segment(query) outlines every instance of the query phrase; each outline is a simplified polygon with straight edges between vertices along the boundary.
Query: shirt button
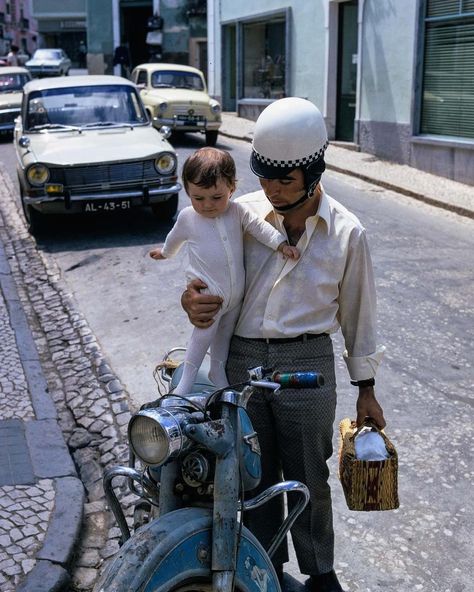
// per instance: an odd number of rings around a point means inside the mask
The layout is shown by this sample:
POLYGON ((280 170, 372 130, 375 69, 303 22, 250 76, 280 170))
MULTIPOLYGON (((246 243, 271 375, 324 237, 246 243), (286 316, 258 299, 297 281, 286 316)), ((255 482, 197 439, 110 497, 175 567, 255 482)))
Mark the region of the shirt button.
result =
POLYGON ((225 241, 227 241, 227 237, 225 236, 223 236, 222 240, 225 241))

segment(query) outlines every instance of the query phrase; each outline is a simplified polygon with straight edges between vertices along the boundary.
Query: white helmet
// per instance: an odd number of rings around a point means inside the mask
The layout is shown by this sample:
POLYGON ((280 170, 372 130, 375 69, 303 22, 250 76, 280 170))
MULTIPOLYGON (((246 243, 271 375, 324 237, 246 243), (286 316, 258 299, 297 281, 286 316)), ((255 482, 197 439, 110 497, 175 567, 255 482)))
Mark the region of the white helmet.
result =
POLYGON ((324 154, 328 144, 327 131, 322 114, 314 104, 305 99, 294 97, 289 97, 275 101, 263 110, 258 118, 255 126, 250 165, 252 170, 258 177, 270 179, 283 178, 291 171, 297 168, 302 168, 305 176, 305 184, 307 192, 311 194, 325 169, 324 154))

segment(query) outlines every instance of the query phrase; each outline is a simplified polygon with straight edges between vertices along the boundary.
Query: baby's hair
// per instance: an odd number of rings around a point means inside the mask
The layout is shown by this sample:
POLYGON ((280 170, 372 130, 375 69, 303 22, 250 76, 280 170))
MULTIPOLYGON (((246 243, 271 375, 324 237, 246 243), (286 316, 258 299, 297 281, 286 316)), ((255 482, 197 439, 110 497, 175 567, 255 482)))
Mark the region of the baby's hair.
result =
POLYGON ((191 183, 206 188, 213 187, 222 178, 230 188, 234 188, 236 183, 236 170, 235 163, 231 155, 226 151, 209 147, 205 147, 198 150, 188 157, 183 165, 182 178, 185 190, 188 191, 188 184, 191 183))

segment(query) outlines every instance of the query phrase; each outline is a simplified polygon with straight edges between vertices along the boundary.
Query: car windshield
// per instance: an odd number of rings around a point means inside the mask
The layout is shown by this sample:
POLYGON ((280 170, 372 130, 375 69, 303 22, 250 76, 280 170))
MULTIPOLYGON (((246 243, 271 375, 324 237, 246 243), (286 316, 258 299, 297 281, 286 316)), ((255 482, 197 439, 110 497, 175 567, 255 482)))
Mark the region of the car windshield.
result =
POLYGON ((0 72, 0 93, 19 92, 21 91, 25 83, 28 82, 29 78, 26 74, 4 74, 0 72))
POLYGON ((152 88, 180 88, 191 89, 200 91, 204 90, 204 85, 201 76, 195 73, 183 71, 163 70, 152 72, 151 81, 152 88))
POLYGON ((34 52, 33 59, 50 60, 60 60, 61 58, 61 51, 52 49, 41 49, 34 52))
POLYGON ((63 126, 85 127, 141 124, 145 124, 148 120, 136 91, 133 87, 122 85, 97 85, 50 89, 31 92, 28 98, 26 117, 26 129, 31 131, 55 127, 59 129, 63 126))

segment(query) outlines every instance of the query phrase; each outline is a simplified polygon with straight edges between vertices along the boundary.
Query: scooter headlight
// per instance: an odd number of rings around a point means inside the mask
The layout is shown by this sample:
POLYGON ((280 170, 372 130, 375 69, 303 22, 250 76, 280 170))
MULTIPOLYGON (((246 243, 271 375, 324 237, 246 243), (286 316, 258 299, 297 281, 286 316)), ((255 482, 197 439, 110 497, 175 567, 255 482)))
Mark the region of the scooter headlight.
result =
POLYGON ((181 412, 173 413, 163 408, 154 408, 140 411, 131 418, 128 428, 128 435, 130 444, 135 455, 145 464, 151 466, 159 466, 166 462, 169 458, 178 456, 188 441, 187 437, 183 434, 180 421, 186 415, 181 412))

